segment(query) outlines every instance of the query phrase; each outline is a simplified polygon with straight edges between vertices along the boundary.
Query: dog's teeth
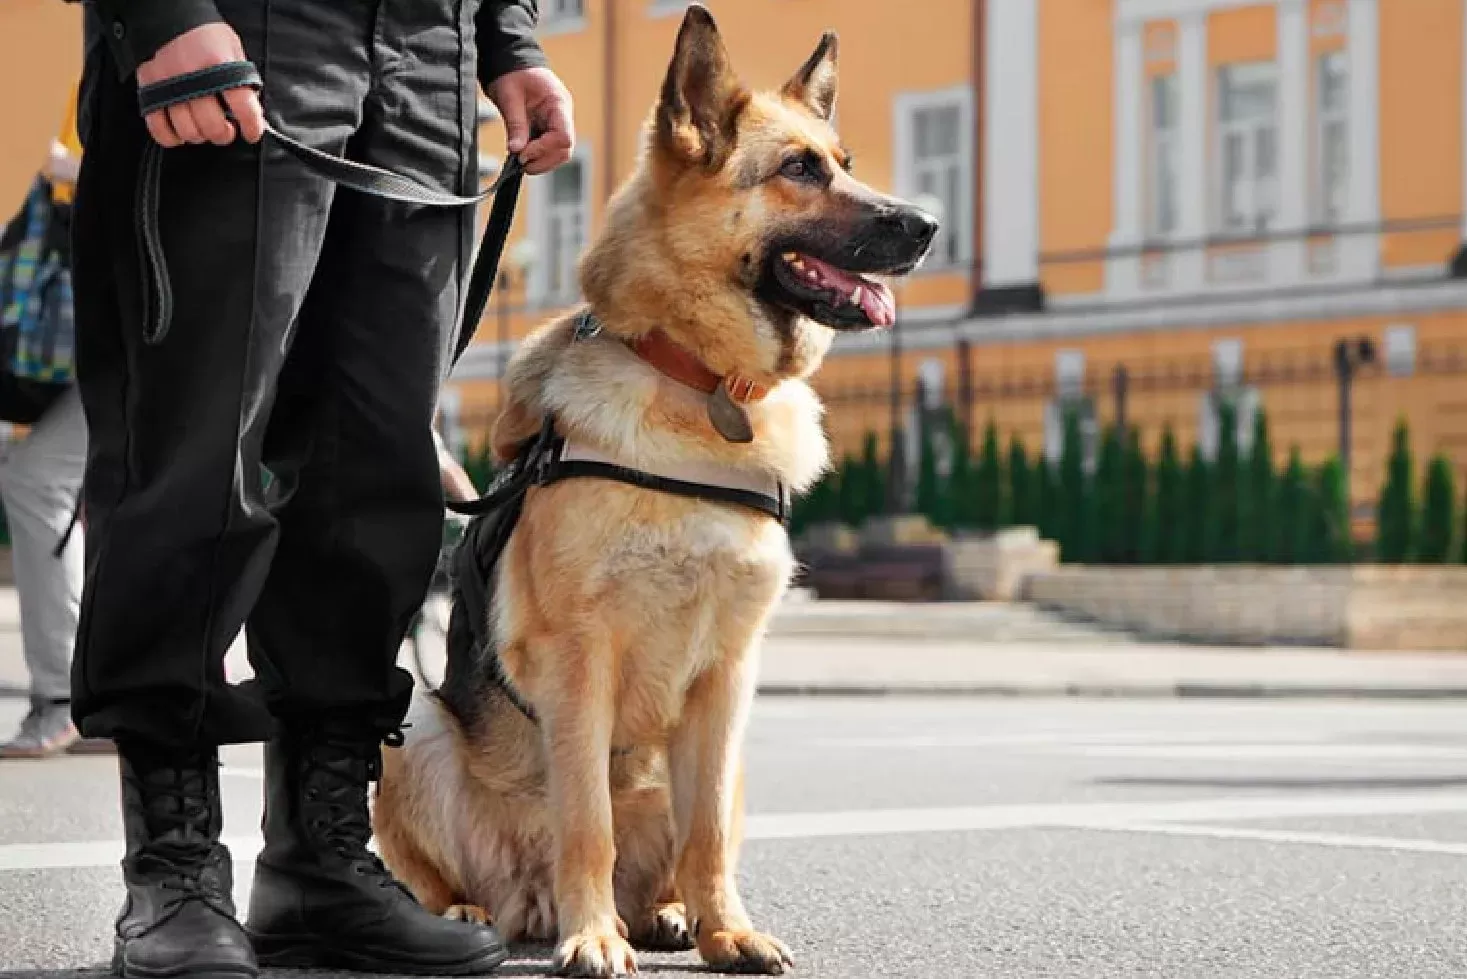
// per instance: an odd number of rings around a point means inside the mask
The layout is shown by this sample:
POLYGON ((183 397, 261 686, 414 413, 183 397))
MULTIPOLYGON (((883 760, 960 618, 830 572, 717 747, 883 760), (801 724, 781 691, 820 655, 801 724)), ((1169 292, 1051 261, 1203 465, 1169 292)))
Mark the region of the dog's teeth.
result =
POLYGON ((864 292, 862 286, 857 286, 850 295, 849 302, 852 305, 860 305, 864 292))
POLYGON ((818 281, 820 277, 818 272, 813 267, 805 270, 806 278, 811 281, 818 281))
POLYGON ((801 264, 798 253, 792 251, 788 251, 782 255, 784 260, 792 264, 797 265, 801 264))

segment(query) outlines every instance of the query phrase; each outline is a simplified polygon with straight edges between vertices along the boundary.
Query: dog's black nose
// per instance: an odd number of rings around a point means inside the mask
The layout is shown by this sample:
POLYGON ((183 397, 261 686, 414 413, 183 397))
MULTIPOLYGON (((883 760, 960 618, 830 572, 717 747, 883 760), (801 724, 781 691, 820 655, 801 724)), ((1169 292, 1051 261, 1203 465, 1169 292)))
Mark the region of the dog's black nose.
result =
POLYGON ((924 249, 931 243, 939 229, 939 222, 934 216, 918 207, 910 206, 902 206, 891 209, 885 216, 885 222, 915 244, 920 249, 924 249))
POLYGON ((934 216, 919 208, 904 208, 900 211, 899 218, 903 232, 919 243, 924 248, 929 245, 937 233, 940 226, 938 221, 934 216))

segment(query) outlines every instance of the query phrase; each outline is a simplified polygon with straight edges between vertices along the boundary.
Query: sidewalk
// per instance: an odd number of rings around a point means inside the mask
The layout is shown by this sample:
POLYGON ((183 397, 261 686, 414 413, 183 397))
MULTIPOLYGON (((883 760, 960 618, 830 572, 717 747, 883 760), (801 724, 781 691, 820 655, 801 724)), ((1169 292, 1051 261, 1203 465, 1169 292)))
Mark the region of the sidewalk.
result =
MULTIPOLYGON (((1126 635, 1051 617, 1027 607, 982 603, 916 605, 863 602, 804 602, 795 600, 777 613, 763 648, 760 688, 765 695, 838 695, 927 694, 1010 696, 1258 697, 1263 696, 1417 698, 1467 698, 1467 653, 1420 654, 1299 648, 1208 647, 1138 641, 1126 635)), ((22 696, 26 686, 14 589, 0 587, 0 695, 22 696)), ((240 641, 229 655, 229 676, 239 680, 250 673, 240 641)), ((429 676, 441 676, 441 650, 427 655, 429 676)))

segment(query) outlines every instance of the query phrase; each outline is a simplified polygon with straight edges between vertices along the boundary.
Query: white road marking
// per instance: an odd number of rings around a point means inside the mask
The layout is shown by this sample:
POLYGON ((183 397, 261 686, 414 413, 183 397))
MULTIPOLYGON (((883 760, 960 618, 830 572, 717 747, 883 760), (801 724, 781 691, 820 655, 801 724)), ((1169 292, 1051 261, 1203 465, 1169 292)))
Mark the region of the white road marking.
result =
POLYGON ((1320 760, 1360 761, 1373 760, 1451 760, 1467 758, 1467 745, 1395 743, 1348 744, 1249 743, 1221 744, 1095 745, 1078 745, 1069 749, 1057 749, 1046 753, 1071 754, 1095 758, 1166 760, 1236 760, 1259 761, 1320 760))
MULTIPOLYGON (((1467 812, 1467 791, 1421 791, 1390 793, 1304 793, 1281 796, 1235 796, 1166 801, 1034 804, 1007 804, 967 807, 750 814, 746 821, 746 838, 754 841, 1061 827, 1101 828, 1180 823, 1210 823, 1222 820, 1239 820, 1467 812)), ((123 853, 122 841, 0 845, 0 870, 43 870, 116 866, 123 853)), ((261 847, 257 837, 236 837, 225 840, 237 862, 251 861, 261 847)))
POLYGON ((1014 733, 890 736, 834 737, 813 739, 802 743, 813 747, 854 749, 1006 747, 1127 746, 1174 745, 1225 746, 1258 744, 1312 744, 1327 741, 1336 735, 1331 732, 1314 731, 1257 733, 1244 737, 1229 731, 1180 731, 1136 730, 1132 731, 1043 731, 1014 733))
POLYGON ((1124 823, 1076 824, 1070 828, 1088 830, 1125 832, 1290 844, 1301 844, 1353 849, 1373 849, 1467 856, 1467 842, 1446 842, 1427 839, 1360 836, 1345 834, 1247 828, 1243 827, 1151 823, 1124 823))
POLYGON ((1244 796, 1136 803, 1030 804, 922 809, 866 810, 802 813, 752 813, 746 820, 746 835, 750 840, 818 838, 936 832, 948 832, 1144 822, 1187 822, 1333 816, 1389 815, 1467 811, 1467 791, 1389 793, 1315 793, 1280 796, 1244 796))

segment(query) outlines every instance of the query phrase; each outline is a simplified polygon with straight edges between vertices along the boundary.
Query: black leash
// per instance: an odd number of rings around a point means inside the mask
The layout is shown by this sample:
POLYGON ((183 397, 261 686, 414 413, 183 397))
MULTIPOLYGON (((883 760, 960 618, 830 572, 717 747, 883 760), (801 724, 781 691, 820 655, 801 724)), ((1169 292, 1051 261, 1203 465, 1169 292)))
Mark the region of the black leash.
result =
MULTIPOLYGON (((370 165, 337 157, 302 144, 266 121, 265 133, 316 175, 344 187, 379 198, 432 207, 466 207, 494 198, 469 279, 453 357, 455 364, 470 343, 491 294, 510 229, 524 174, 523 163, 510 155, 492 185, 474 196, 451 194, 370 165)), ((144 290, 146 307, 144 340, 152 345, 164 341, 170 328, 173 312, 172 290, 159 229, 158 209, 164 148, 150 140, 145 148, 137 191, 138 231, 150 283, 144 290)), ((253 62, 241 61, 210 67, 138 89, 139 110, 144 115, 176 104, 242 87, 263 88, 263 82, 253 62)))

